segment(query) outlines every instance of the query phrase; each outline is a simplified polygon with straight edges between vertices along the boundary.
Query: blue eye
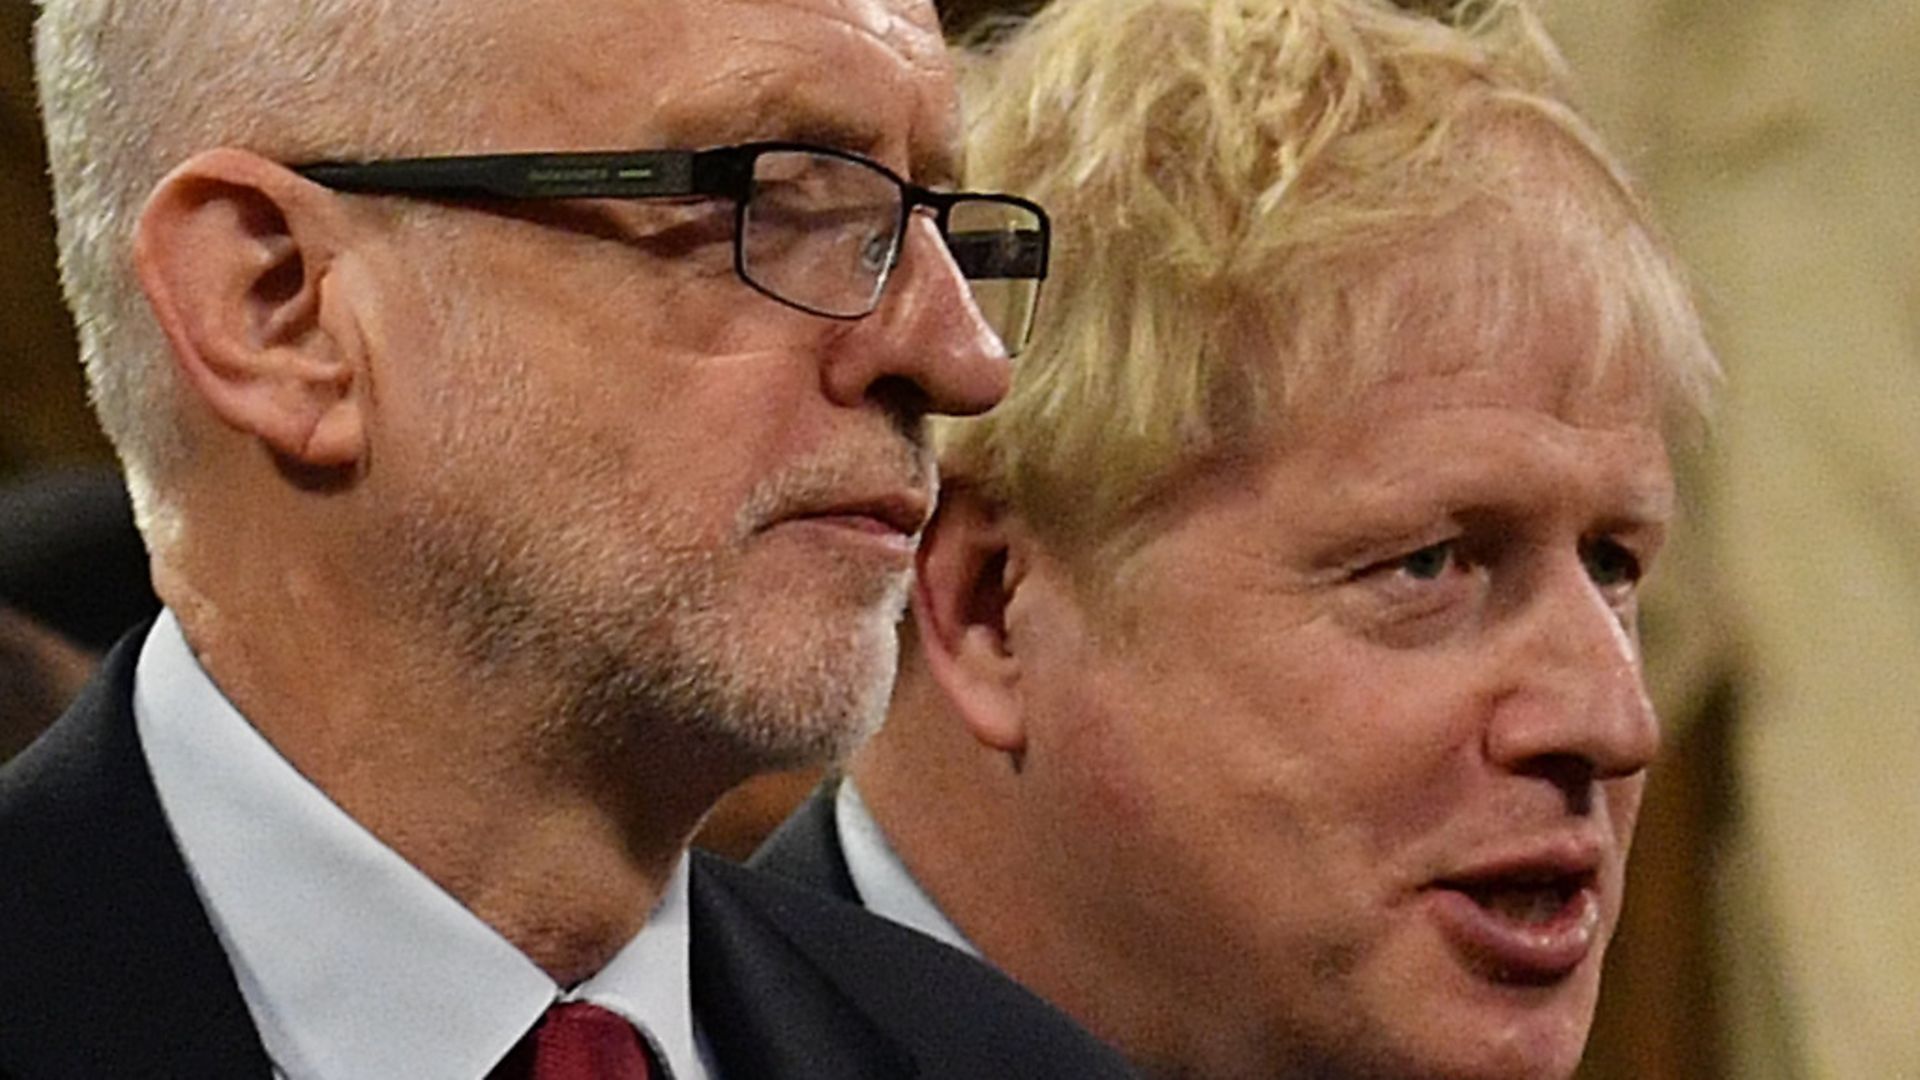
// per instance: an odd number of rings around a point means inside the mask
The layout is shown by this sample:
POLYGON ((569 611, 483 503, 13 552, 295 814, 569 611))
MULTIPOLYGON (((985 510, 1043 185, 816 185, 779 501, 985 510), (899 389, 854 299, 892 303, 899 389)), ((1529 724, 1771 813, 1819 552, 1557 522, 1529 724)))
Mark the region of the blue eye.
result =
POLYGON ((861 245, 858 260, 860 270, 866 273, 877 275, 890 267, 894 255, 893 236, 890 231, 877 232, 861 245))

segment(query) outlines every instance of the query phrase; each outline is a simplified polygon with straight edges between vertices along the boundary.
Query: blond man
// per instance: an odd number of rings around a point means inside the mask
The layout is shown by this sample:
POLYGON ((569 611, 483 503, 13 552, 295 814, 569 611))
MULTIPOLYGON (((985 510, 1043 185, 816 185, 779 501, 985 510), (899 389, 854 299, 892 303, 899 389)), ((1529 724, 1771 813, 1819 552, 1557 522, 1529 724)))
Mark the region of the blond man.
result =
POLYGON ((939 428, 944 503, 919 554, 910 643, 887 727, 842 783, 807 806, 758 859, 991 960, 1125 1050, 1149 1075, 1227 1077, 1568 1077, 1581 1057, 1657 725, 1643 690, 1636 598, 1676 509, 1667 446, 1699 413, 1716 371, 1685 289, 1631 187, 1566 99, 1558 59, 1526 8, 1511 2, 1402 6, 1366 0, 1063 0, 1002 42, 982 70, 969 133, 972 175, 1047 199, 1059 224, 1048 300, 1007 402, 989 416, 939 428))

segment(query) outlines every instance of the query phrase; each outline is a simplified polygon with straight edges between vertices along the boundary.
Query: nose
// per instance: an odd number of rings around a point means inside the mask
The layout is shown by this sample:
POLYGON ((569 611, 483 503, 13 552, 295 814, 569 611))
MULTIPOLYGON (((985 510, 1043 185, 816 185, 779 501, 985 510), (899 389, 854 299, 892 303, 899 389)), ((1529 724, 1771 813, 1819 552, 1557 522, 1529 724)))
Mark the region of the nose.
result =
POLYGON ((1555 579, 1537 596, 1513 627, 1512 677, 1494 711, 1487 737, 1489 756, 1512 771, 1545 774, 1566 783, 1631 776, 1649 767, 1661 744, 1659 723, 1645 689, 1638 642, 1576 558, 1555 579))
POLYGON ((974 303, 970 289, 933 222, 919 212, 910 216, 899 260, 887 282, 877 310, 847 328, 824 371, 829 398, 850 407, 874 399, 897 401, 907 386, 917 411, 958 415, 978 414, 997 404, 1009 389, 1011 373, 1008 352, 974 303))

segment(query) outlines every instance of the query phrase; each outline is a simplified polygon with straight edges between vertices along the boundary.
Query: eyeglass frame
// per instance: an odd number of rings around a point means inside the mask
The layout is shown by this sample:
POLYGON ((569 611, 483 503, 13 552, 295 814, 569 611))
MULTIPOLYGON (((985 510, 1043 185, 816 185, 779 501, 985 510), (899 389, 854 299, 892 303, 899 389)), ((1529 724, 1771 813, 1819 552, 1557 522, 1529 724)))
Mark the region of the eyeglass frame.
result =
MULTIPOLYGON (((585 198, 632 199, 714 197, 730 199, 734 205, 732 248, 735 276, 756 291, 784 305, 820 317, 848 321, 864 318, 877 310, 894 266, 898 263, 914 211, 928 207, 949 256, 967 280, 1028 280, 1045 281, 1050 250, 1051 220, 1041 205, 1013 194, 969 191, 943 192, 912 183, 877 161, 840 148, 795 141, 757 141, 698 150, 570 151, 438 156, 352 161, 335 160, 289 165, 293 172, 332 190, 354 194, 534 201, 585 198), (755 280, 746 270, 745 229, 757 158, 769 152, 803 152, 839 159, 871 169, 898 186, 901 210, 885 265, 879 270, 870 307, 853 315, 826 311, 780 295, 755 280), (1035 216, 1038 239, 1021 245, 1023 272, 976 276, 968 271, 971 249, 957 245, 948 230, 950 210, 962 202, 990 202, 1019 208, 1035 216)), ((1002 342, 1010 353, 1019 351, 1023 342, 1002 342)))

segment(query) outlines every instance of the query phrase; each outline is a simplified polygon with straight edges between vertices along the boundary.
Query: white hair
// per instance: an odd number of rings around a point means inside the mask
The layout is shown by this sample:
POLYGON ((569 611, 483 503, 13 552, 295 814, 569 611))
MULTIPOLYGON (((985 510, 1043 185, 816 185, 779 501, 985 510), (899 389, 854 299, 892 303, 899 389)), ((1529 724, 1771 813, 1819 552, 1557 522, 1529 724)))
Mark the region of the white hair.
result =
POLYGON ((486 96, 471 89, 471 78, 486 68, 487 41, 475 16, 491 5, 442 0, 40 0, 35 55, 57 219, 62 283, 75 320, 94 407, 122 462, 142 530, 152 545, 174 525, 166 482, 194 451, 178 405, 177 377, 156 321, 142 298, 130 260, 133 230, 152 190, 172 168, 199 151, 237 146, 279 161, 400 154, 458 139, 486 96))

